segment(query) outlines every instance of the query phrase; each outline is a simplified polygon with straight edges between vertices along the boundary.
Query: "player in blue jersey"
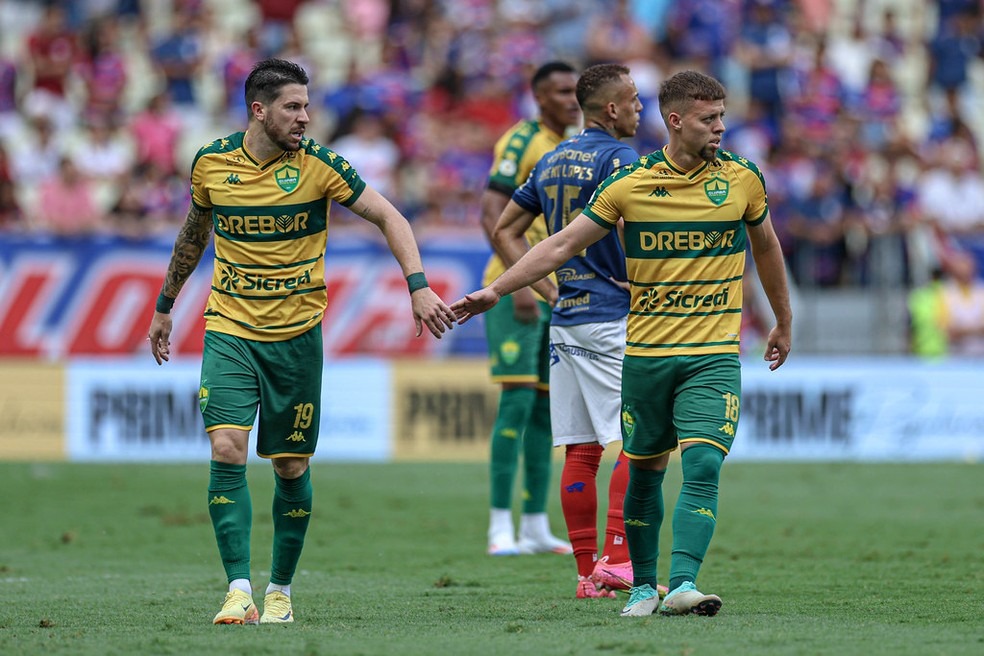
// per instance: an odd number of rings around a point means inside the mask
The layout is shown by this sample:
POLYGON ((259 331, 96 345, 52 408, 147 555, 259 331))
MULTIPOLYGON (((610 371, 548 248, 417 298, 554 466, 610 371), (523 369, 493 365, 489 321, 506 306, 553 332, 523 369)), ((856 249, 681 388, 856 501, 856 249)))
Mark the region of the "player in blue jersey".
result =
MULTIPOLYGON (((620 382, 629 299, 624 251, 615 230, 558 268, 556 290, 549 278, 538 282, 544 296, 556 298, 550 322, 551 382, 550 404, 554 446, 565 446, 565 458, 561 481, 561 501, 578 572, 577 598, 615 597, 614 589, 629 589, 633 577, 625 536, 622 505, 628 481, 628 465, 620 449, 609 485, 606 534, 600 560, 598 554, 597 509, 597 473, 605 446, 621 440, 620 415, 620 382)), ((584 119, 584 129, 539 160, 525 183, 515 192, 496 225, 493 237, 508 266, 516 261, 530 248, 524 235, 537 216, 543 213, 550 235, 561 230, 582 211, 598 184, 616 169, 639 158, 635 150, 619 140, 635 135, 643 108, 628 68, 619 64, 600 64, 586 69, 578 80, 576 94, 584 119)))

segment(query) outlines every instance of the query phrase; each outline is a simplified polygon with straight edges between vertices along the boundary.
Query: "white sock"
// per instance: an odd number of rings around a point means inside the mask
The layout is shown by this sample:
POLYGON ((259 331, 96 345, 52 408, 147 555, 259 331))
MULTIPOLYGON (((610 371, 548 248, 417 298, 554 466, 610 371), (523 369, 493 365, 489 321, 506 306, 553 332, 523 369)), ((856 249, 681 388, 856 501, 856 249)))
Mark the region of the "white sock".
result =
POLYGON ((269 583, 266 590, 265 594, 270 594, 271 592, 278 591, 287 596, 290 597, 291 593, 290 588, 290 584, 284 585, 269 583))
POLYGON ((229 583, 229 591, 238 590, 242 591, 250 595, 252 595, 251 583, 249 579, 239 578, 241 579, 235 579, 229 583))
POLYGON ((492 508, 490 511, 490 517, 489 534, 507 533, 511 535, 514 533, 512 513, 511 509, 502 509, 492 508))
POLYGON ((532 538, 541 538, 551 536, 547 513, 534 513, 521 515, 520 535, 532 538))

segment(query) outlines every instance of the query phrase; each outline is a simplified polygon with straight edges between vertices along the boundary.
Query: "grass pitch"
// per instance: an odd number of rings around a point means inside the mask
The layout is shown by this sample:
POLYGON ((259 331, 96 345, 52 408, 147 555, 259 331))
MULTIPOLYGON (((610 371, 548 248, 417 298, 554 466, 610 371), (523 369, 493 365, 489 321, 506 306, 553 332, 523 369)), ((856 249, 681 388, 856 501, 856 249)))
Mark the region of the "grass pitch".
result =
MULTIPOLYGON (((484 464, 315 464, 315 515, 293 589, 296 623, 283 626, 211 626, 226 588, 205 505, 208 465, 96 465, 0 463, 0 654, 399 654, 498 655, 663 654, 944 655, 984 654, 984 470, 973 464, 758 464, 735 462, 724 466, 718 528, 698 586, 720 595, 725 604, 717 617, 620 618, 617 612, 626 599, 576 601, 573 558, 551 555, 493 558, 484 555, 487 523, 487 472, 484 464)), ((257 462, 248 469, 254 507, 253 570, 258 603, 269 575, 271 467, 257 462)), ((679 462, 671 462, 666 501, 670 510, 679 486, 679 462)), ((669 520, 665 522, 659 571, 662 582, 669 568, 669 520)), ((556 494, 550 511, 555 534, 564 532, 556 494)))

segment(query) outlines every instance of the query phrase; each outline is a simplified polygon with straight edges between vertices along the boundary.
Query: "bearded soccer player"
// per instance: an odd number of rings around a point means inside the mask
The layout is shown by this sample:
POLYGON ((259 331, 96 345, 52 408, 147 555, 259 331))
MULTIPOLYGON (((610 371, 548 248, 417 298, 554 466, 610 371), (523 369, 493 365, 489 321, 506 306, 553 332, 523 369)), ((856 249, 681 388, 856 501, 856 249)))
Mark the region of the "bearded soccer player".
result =
POLYGON ((620 218, 624 220, 625 260, 631 292, 621 390, 623 450, 630 460, 630 477, 624 506, 625 526, 634 577, 629 599, 621 614, 627 617, 688 614, 715 615, 723 605, 719 595, 700 593, 695 584, 717 522, 718 485, 721 466, 731 447, 739 419, 741 390, 739 353, 745 247, 750 244, 760 281, 776 320, 767 337, 764 357, 774 371, 786 361, 791 345, 791 312, 783 255, 770 219, 764 180, 756 164, 721 148, 726 90, 717 80, 695 71, 684 71, 664 80, 659 93, 660 110, 669 135, 668 145, 615 172, 598 187, 585 209, 568 226, 538 244, 492 284, 451 304, 460 323, 497 304, 502 296, 535 281, 615 230, 620 218), (656 584, 660 529, 664 516, 662 485, 671 452, 680 447, 683 481, 673 515, 673 541, 669 572, 669 592, 661 603, 656 584))
POLYGON ((319 434, 323 352, 321 322, 326 308, 325 253, 330 203, 336 201, 379 228, 406 278, 418 337, 424 324, 437 339, 453 325, 453 313, 428 286, 409 222, 383 197, 367 185, 342 156, 304 137, 308 121, 308 76, 302 68, 289 61, 271 59, 257 63, 245 82, 245 99, 249 114, 248 129, 214 141, 200 149, 191 168, 191 208, 177 238, 149 331, 150 350, 159 365, 170 358, 171 309, 182 287, 199 263, 214 229, 215 253, 212 288, 204 313, 206 324, 200 386, 200 407, 211 446, 208 508, 229 588, 214 624, 288 623, 294 621, 291 587, 313 509, 309 459, 315 452, 319 434), (272 461, 275 484, 272 512, 274 532, 270 581, 265 593, 262 617, 253 601, 250 568, 252 504, 245 476, 250 434, 260 407, 256 454, 272 461))
MULTIPOLYGON (((571 554, 570 544, 551 535, 546 509, 551 475, 551 434, 548 390, 549 384, 548 330, 550 313, 548 300, 537 296, 527 287, 510 294, 498 308, 489 313, 485 323, 492 381, 500 385, 499 403, 491 437, 490 460, 490 520, 488 534, 488 554, 509 555, 548 552, 571 554), (524 463, 524 497, 517 542, 512 512, 513 491, 521 449, 524 463)), ((531 80, 532 93, 539 111, 539 118, 520 121, 500 138, 494 147, 494 161, 487 187, 481 198, 481 224, 490 241, 496 222, 513 193, 526 179, 539 158, 561 142, 567 129, 580 123, 580 112, 575 94, 577 75, 571 66, 562 62, 549 62, 538 68, 531 80)), ((504 271, 501 255, 494 252, 486 267, 482 284, 488 284, 504 271)), ((543 219, 531 225, 525 237, 532 245, 547 236, 543 219)))

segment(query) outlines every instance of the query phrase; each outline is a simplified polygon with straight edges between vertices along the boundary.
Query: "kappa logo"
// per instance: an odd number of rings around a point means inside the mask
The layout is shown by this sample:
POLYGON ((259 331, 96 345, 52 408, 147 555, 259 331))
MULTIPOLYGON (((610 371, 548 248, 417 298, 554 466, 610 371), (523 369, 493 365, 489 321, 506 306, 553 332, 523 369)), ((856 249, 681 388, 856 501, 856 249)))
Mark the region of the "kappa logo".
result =
POLYGON ((731 422, 727 422, 721 426, 718 430, 732 437, 736 436, 735 435, 735 430, 734 426, 731 422))
POLYGON ((286 437, 286 441, 293 442, 306 442, 304 434, 300 431, 295 430, 293 433, 286 437))
POLYGON ((289 511, 283 514, 283 516, 294 518, 303 518, 308 516, 312 513, 303 509, 298 508, 289 511))
POLYGON ((241 185, 242 183, 238 175, 236 174, 229 174, 225 181, 226 184, 241 185))
POLYGON ((650 525, 642 520, 626 518, 624 521, 625 525, 629 526, 640 527, 645 527, 650 525))
POLYGON ((209 505, 235 504, 236 502, 222 495, 213 496, 209 503, 209 505))
POLYGON ((651 197, 663 198, 672 196, 670 192, 668 192, 664 186, 658 186, 648 195, 651 197))
POLYGON ((704 508, 699 508, 693 511, 696 514, 702 515, 712 520, 716 520, 714 513, 710 509, 704 508))

